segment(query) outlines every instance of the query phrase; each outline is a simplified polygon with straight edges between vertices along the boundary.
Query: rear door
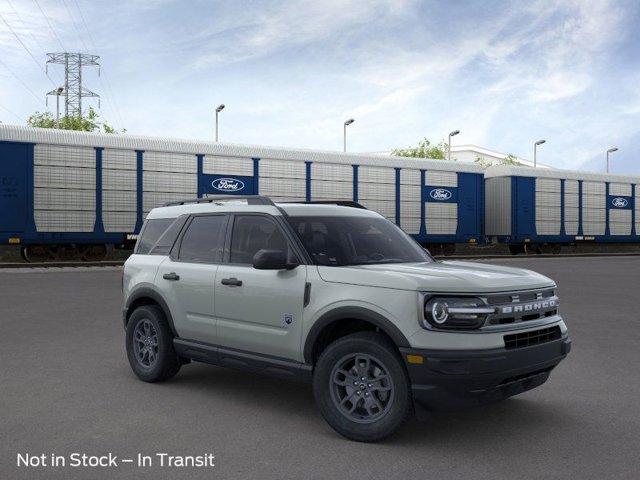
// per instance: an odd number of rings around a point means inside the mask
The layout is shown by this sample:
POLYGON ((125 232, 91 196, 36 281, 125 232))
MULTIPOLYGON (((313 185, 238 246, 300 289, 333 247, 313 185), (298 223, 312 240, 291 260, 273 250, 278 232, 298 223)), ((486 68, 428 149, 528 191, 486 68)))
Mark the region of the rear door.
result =
POLYGON ((213 344, 217 342, 216 321, 214 315, 214 283, 222 257, 229 215, 222 214, 194 215, 188 222, 181 237, 173 247, 171 255, 160 265, 155 282, 171 309, 175 327, 180 337, 213 344))
POLYGON ((301 265, 291 270, 257 270, 252 267, 253 256, 261 249, 274 249, 288 251, 295 256, 290 240, 278 222, 271 216, 258 214, 234 215, 229 252, 225 252, 228 259, 218 269, 215 282, 216 314, 218 325, 218 342, 220 346, 261 354, 296 360, 300 360, 300 347, 306 273, 306 265, 301 265))
POLYGON ((30 158, 30 146, 25 144, 0 142, 0 232, 12 232, 19 233, 25 230, 28 213, 27 209, 28 179, 28 173, 30 158))

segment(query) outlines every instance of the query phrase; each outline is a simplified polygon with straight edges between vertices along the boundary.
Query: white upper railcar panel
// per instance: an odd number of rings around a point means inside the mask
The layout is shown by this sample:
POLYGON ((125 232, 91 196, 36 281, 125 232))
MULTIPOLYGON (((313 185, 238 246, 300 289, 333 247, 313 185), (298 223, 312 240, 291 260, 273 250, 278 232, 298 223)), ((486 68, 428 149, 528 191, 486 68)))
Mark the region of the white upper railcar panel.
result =
POLYGON ((15 126, 2 124, 0 128, 0 141, 14 141, 40 144, 49 144, 113 148, 165 152, 172 152, 230 157, 243 157, 343 164, 363 164, 376 166, 477 173, 482 173, 483 169, 476 165, 456 162, 390 156, 358 154, 304 149, 294 149, 253 145, 233 144, 177 139, 170 139, 124 134, 106 134, 15 126))
POLYGON ((640 183, 640 176, 635 176, 601 173, 597 173, 558 169, 539 169, 526 167, 510 166, 501 165, 488 168, 485 172, 485 178, 512 176, 576 180, 583 180, 595 182, 613 182, 623 184, 636 184, 640 183))

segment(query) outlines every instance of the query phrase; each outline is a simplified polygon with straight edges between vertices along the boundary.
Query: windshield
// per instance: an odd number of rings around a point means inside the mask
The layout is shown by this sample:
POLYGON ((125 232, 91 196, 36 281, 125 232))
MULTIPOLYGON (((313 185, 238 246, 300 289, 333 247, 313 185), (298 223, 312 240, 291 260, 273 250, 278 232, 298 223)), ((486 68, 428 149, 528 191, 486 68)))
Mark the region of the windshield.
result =
POLYGON ((434 261, 429 254, 392 222, 380 217, 365 217, 335 216, 321 217, 289 216, 288 219, 315 263, 319 265, 336 266, 367 265, 373 264, 428 262, 434 261))

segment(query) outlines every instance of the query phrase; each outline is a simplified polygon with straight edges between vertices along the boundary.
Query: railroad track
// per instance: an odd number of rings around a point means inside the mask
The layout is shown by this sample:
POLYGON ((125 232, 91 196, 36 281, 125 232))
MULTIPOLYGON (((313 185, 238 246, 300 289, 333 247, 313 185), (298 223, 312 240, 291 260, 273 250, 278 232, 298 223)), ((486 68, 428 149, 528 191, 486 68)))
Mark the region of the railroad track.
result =
MULTIPOLYGON (((515 259, 561 258, 596 257, 613 257, 640 256, 640 252, 609 252, 593 253, 588 253, 547 254, 529 255, 512 255, 504 254, 484 255, 480 254, 472 255, 435 256, 439 260, 482 260, 515 259)), ((0 269, 19 268, 57 268, 70 267, 74 268, 83 267, 107 267, 122 266, 125 261, 118 261, 82 262, 55 261, 51 262, 36 262, 32 263, 20 262, 12 262, 0 263, 0 269)))
POLYGON ((0 269, 29 268, 56 268, 71 267, 75 268, 82 267, 105 267, 122 266, 125 261, 111 261, 87 262, 51 261, 53 262, 35 262, 31 263, 21 262, 14 262, 0 263, 0 269))

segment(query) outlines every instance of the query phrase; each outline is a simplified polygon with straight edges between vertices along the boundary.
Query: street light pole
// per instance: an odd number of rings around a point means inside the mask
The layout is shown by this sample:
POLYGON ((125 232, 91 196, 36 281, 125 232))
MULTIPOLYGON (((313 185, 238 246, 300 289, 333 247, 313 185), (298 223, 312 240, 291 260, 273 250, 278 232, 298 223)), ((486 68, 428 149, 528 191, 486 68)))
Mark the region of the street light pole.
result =
POLYGON ((459 134, 460 132, 460 130, 453 130, 455 131, 450 132, 448 136, 448 161, 452 160, 451 159, 451 138, 454 136, 459 134))
POLYGON ((547 140, 542 139, 537 141, 534 144, 534 168, 538 167, 537 166, 537 146, 540 145, 544 144, 546 141, 547 140))
POLYGON ((608 149, 606 153, 606 173, 609 173, 609 157, 610 153, 612 153, 618 150, 618 148, 617 147, 613 147, 609 149, 608 149))
POLYGON ((215 113, 215 142, 218 142, 218 117, 220 112, 225 108, 225 104, 221 104, 216 108, 215 113))
POLYGON ((352 124, 355 121, 352 117, 344 122, 343 129, 343 152, 346 152, 346 128, 347 126, 352 124))
POLYGON ((59 100, 60 94, 64 91, 64 87, 59 87, 55 90, 56 92, 56 128, 59 128, 59 120, 60 116, 59 111, 59 100))

